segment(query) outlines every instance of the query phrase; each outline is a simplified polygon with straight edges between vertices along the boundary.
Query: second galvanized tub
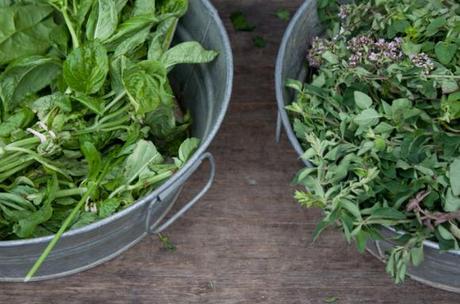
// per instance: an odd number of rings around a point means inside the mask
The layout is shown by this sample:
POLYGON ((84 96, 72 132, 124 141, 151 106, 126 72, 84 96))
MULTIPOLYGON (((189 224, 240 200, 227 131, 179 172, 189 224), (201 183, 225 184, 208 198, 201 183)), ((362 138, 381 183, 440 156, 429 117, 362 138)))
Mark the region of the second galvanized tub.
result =
MULTIPOLYGON (((300 157, 303 153, 304 149, 298 140, 293 130, 288 114, 285 109, 286 105, 290 104, 294 97, 292 90, 287 89, 285 85, 288 79, 305 79, 307 72, 306 63, 306 56, 312 39, 321 34, 322 30, 317 15, 317 0, 306 0, 290 23, 282 41, 277 60, 275 77, 278 108, 278 115, 277 138, 279 139, 283 127, 289 139, 300 157)), ((408 272, 409 276, 413 279, 433 287, 460 293, 460 251, 440 252, 438 244, 428 241, 424 243, 425 257, 423 264, 417 267, 409 267, 408 272)), ((395 231, 383 227, 382 232, 386 240, 368 243, 368 251, 383 261, 387 258, 387 253, 393 246, 391 239, 397 235, 395 231)), ((307 161, 303 161, 306 166, 312 165, 307 161)))
MULTIPOLYGON (((79 272, 100 264, 118 255, 138 242, 149 233, 158 233, 165 229, 190 208, 206 193, 213 181, 215 170, 213 157, 206 151, 219 128, 227 110, 232 88, 233 72, 232 54, 227 35, 217 12, 207 0, 190 0, 190 7, 186 16, 181 19, 176 36, 176 41, 196 40, 202 43, 206 49, 217 50, 220 54, 217 60, 211 64, 178 66, 172 73, 172 79, 176 92, 186 108, 190 110, 193 118, 192 135, 201 139, 201 146, 189 162, 178 172, 158 189, 132 206, 108 218, 85 227, 65 233, 32 281, 55 278, 79 272), (210 162, 210 174, 208 182, 195 197, 165 223, 160 223, 175 202, 184 184, 198 168, 202 162, 206 160, 210 162)), ((30 268, 40 255, 53 236, 36 239, 0 242, 0 281, 22 281, 30 268)))

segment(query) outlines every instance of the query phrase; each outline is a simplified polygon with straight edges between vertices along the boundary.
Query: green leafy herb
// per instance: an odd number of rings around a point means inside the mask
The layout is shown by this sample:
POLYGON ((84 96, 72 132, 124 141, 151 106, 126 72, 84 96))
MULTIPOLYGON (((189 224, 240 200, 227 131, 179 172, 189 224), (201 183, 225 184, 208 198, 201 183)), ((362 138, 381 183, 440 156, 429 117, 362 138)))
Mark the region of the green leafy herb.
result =
POLYGON ((280 20, 285 21, 289 21, 290 17, 290 14, 289 10, 285 9, 278 9, 275 14, 280 20))
POLYGON ((75 91, 87 94, 93 94, 98 92, 104 84, 109 70, 107 51, 103 45, 96 41, 91 41, 86 44, 75 49, 69 54, 64 62, 63 69, 63 76, 65 81, 70 88, 75 91))
POLYGON ((250 24, 243 12, 239 11, 238 11, 231 14, 230 19, 232 23, 235 30, 238 31, 246 31, 250 32, 254 30, 256 28, 254 25, 250 24))
POLYGON ((327 226, 338 225, 349 242, 355 241, 359 250, 364 251, 368 241, 381 239, 380 230, 388 226, 397 231, 398 236, 390 241, 396 245, 388 255, 386 271, 398 282, 403 282, 409 265, 419 265, 423 260, 423 241, 428 240, 437 242, 442 250, 458 250, 460 237, 460 87, 460 28, 458 24, 460 8, 458 1, 396 1, 355 1, 351 4, 339 5, 337 1, 318 1, 318 13, 326 28, 325 36, 314 38, 308 56, 310 75, 306 84, 292 80, 286 85, 298 92, 295 101, 287 107, 291 114, 295 131, 305 150, 303 159, 309 160, 313 167, 301 170, 295 180, 309 191, 298 191, 295 196, 302 206, 324 209, 324 216, 316 230, 315 239, 327 226))
POLYGON ((159 239, 162 244, 162 245, 165 250, 173 252, 176 251, 176 247, 173 242, 172 242, 168 236, 160 234, 158 234, 159 239))
POLYGON ((33 276, 67 229, 81 227, 109 216, 131 205, 166 181, 190 159, 201 141, 189 137, 190 115, 182 113, 169 83, 168 74, 177 64, 210 62, 216 58, 217 52, 205 50, 198 42, 190 41, 170 47, 178 20, 188 9, 187 0, 152 1, 148 0, 125 1, 107 0, 45 0, 41 1, 2 1, 0 8, 0 240, 24 239, 55 234, 53 239, 27 275, 26 281, 33 276))
POLYGON ((336 303, 338 302, 338 298, 336 297, 328 297, 324 299, 324 303, 336 303))
POLYGON ((255 36, 253 39, 254 46, 258 48, 265 48, 267 45, 267 43, 265 39, 261 36, 255 36))

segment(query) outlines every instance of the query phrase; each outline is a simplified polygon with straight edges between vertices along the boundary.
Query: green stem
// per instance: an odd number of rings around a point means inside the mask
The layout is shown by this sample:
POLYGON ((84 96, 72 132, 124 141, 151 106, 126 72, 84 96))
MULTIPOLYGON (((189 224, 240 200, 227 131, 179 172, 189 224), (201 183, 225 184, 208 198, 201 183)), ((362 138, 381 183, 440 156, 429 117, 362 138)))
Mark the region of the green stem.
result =
POLYGON ((122 124, 128 122, 130 118, 128 117, 124 117, 124 118, 111 122, 104 124, 99 124, 95 126, 76 132, 78 134, 85 134, 95 132, 105 131, 110 131, 116 129, 130 129, 125 126, 122 124))
POLYGON ((50 253, 54 248, 64 233, 73 221, 74 219, 89 197, 91 193, 97 186, 93 186, 90 191, 86 192, 77 205, 72 211, 70 215, 66 219, 61 226, 59 230, 51 241, 45 249, 39 258, 27 274, 24 281, 27 282, 34 276, 50 253))
POLYGON ((34 161, 28 161, 30 162, 25 162, 19 166, 7 172, 0 174, 0 182, 2 182, 7 179, 14 174, 21 171, 22 170, 26 168, 34 163, 34 161))
POLYGON ((163 50, 168 50, 170 47, 175 34, 178 23, 178 17, 177 19, 176 17, 171 26, 168 30, 163 44, 163 50))
POLYGON ((40 143, 40 139, 36 137, 31 137, 21 140, 17 141, 7 145, 5 148, 14 147, 23 147, 34 144, 38 144, 40 143))
POLYGON ((66 24, 70 33, 72 40, 74 48, 78 48, 79 46, 79 41, 76 33, 71 20, 67 12, 68 7, 67 5, 67 1, 65 1, 62 9, 61 12, 62 13, 66 24))
POLYGON ((25 211, 26 209, 21 206, 19 206, 10 202, 3 200, 5 201, 0 201, 0 205, 1 204, 5 206, 7 206, 18 211, 25 211))
POLYGON ((460 75, 429 75, 425 76, 428 78, 432 78, 437 79, 435 78, 448 79, 460 79, 460 75))
MULTIPOLYGON (((128 112, 129 106, 130 105, 127 105, 117 110, 116 111, 104 116, 102 119, 100 119, 98 123, 101 124, 106 121, 112 121, 118 116, 122 114, 126 114, 128 112)), ((95 124, 93 127, 96 126, 95 124)))
POLYGON ((113 191, 109 197, 109 199, 114 197, 121 192, 129 190, 130 191, 134 190, 138 188, 143 188, 150 184, 155 184, 169 177, 174 173, 170 171, 166 171, 166 172, 156 175, 144 181, 139 182, 131 186, 129 185, 123 185, 119 187, 114 191, 113 191))
POLYGON ((77 13, 77 7, 76 0, 74 0, 72 1, 73 9, 73 14, 76 15, 77 13))
POLYGON ((460 130, 455 129, 449 126, 446 122, 442 122, 442 124, 445 128, 451 132, 455 133, 457 136, 460 132, 460 130))
POLYGON ((4 162, 6 163, 2 166, 0 166, 0 172, 3 172, 8 171, 15 168, 17 166, 21 165, 34 159, 32 156, 28 156, 30 157, 20 158, 17 157, 16 160, 11 160, 8 162, 4 162))
POLYGON ((92 194, 95 191, 99 184, 106 174, 111 163, 107 162, 97 181, 90 186, 79 202, 74 208, 69 216, 65 220, 58 231, 33 266, 29 271, 26 276, 24 281, 27 282, 31 279, 40 268, 43 263, 49 255, 56 245, 64 233, 70 226, 74 220, 80 210, 92 194))
POLYGON ((105 107, 104 112, 104 113, 106 112, 112 107, 119 101, 124 97, 126 96, 126 91, 124 91, 115 98, 114 99, 110 104, 105 107))
MULTIPOLYGON (((55 198, 61 198, 74 196, 78 195, 79 196, 85 195, 83 194, 88 191, 88 189, 84 187, 82 188, 74 188, 70 189, 60 190, 55 193, 55 198)), ((40 193, 36 194, 31 194, 27 196, 28 201, 29 200, 32 200, 43 196, 43 193, 40 193)))
POLYGON ((20 151, 16 153, 11 153, 13 154, 8 153, 8 156, 2 155, 2 157, 0 157, 0 170, 3 170, 4 172, 5 168, 3 167, 7 166, 13 162, 15 162, 21 155, 20 151))
POLYGON ((105 132, 111 132, 119 130, 124 130, 128 131, 131 129, 127 126, 116 126, 118 127, 102 128, 98 131, 105 132))
POLYGON ((26 149, 18 147, 5 147, 5 151, 22 152, 32 156, 36 161, 40 163, 44 166, 60 174, 69 179, 70 179, 69 175, 65 172, 57 167, 51 164, 46 161, 38 154, 28 149, 26 149))
POLYGON ((62 190, 56 192, 55 196, 56 198, 60 198, 72 196, 79 195, 84 195, 84 193, 88 191, 88 188, 82 187, 83 188, 78 188, 62 190))

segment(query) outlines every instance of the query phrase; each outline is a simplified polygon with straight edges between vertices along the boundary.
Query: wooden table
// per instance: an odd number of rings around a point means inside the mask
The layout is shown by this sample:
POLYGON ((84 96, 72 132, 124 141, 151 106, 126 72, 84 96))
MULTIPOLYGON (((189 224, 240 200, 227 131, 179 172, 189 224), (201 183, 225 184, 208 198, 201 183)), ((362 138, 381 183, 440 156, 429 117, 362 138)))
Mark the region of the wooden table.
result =
MULTIPOLYGON (((64 279, 38 283, 0 285, 0 303, 10 304, 17 303, 162 303, 245 303, 254 304, 259 303, 290 304, 325 303, 335 296, 337 303, 460 303, 459 296, 427 287, 409 280, 403 286, 395 286, 385 273, 383 265, 368 254, 360 255, 353 246, 347 245, 340 233, 329 229, 313 246, 311 239, 312 232, 319 218, 319 211, 303 210, 295 203, 289 182, 300 165, 293 150, 284 137, 281 144, 275 144, 276 107, 273 76, 275 59, 280 40, 287 23, 277 19, 273 14, 278 8, 287 8, 293 13, 302 0, 214 0, 228 29, 234 49, 236 78, 231 106, 223 127, 210 150, 217 157, 218 173, 214 187, 197 206, 168 230, 167 234, 177 247, 175 252, 166 251, 156 237, 148 238, 118 258, 92 270, 64 279), (257 27, 254 33, 236 33, 231 27, 228 15, 237 10, 242 10, 257 27), (268 43, 267 48, 255 49, 251 40, 254 35, 264 36, 268 43)), ((188 185, 183 201, 206 180, 206 169, 188 185)))

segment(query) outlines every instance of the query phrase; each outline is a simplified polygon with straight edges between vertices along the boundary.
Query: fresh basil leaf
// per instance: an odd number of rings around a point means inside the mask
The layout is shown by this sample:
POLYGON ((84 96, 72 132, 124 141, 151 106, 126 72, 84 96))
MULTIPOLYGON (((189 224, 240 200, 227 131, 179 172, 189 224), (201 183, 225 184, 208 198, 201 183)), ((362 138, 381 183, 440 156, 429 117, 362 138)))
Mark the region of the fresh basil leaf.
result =
POLYGON ((34 118, 34 113, 32 112, 28 109, 21 109, 9 117, 4 121, 0 124, 0 137, 9 137, 13 131, 14 131, 20 128, 24 128, 28 127, 33 120, 34 118))
MULTIPOLYGON (((115 2, 116 9, 118 14, 120 14, 125 7, 128 2, 128 0, 114 0, 115 2)), ((155 2, 155 0, 150 1, 153 2, 155 2)))
POLYGON ((3 95, 10 104, 11 107, 19 103, 27 96, 37 92, 49 85, 57 78, 61 71, 61 63, 57 60, 52 58, 40 56, 31 56, 12 62, 0 77, 0 85, 2 88, 3 95))
POLYGON ((175 159, 176 166, 180 168, 190 159, 194 152, 198 149, 200 142, 200 140, 196 138, 189 138, 184 141, 181 145, 178 152, 178 158, 175 159))
POLYGON ((97 0, 97 5, 93 5, 93 11, 97 13, 92 13, 90 20, 94 25, 88 27, 87 36, 88 39, 97 39, 101 41, 105 41, 116 31, 118 23, 118 13, 116 4, 114 0, 97 0))
POLYGON ((139 47, 144 44, 148 37, 150 33, 150 27, 146 27, 122 42, 115 48, 114 55, 113 55, 115 58, 119 56, 126 55, 126 54, 134 51, 139 47))
POLYGON ((159 16, 160 15, 165 15, 167 19, 171 16, 178 18, 182 17, 187 11, 188 9, 189 3, 188 5, 188 0, 157 0, 156 4, 157 6, 159 16))
POLYGON ((52 7, 45 5, 31 5, 16 5, 4 7, 0 7, 0 66, 22 57, 27 56, 44 54, 50 48, 51 44, 49 37, 50 34, 56 26, 53 20, 50 16, 53 11, 52 7))
POLYGON ((175 65, 180 64, 188 63, 192 64, 205 63, 213 61, 217 57, 218 53, 214 51, 208 51, 203 48, 198 42, 191 41, 178 44, 167 51, 163 54, 160 60, 162 62, 166 65, 166 68, 169 68, 175 65))
POLYGON ((140 140, 136 145, 132 154, 127 157, 125 164, 123 178, 126 184, 130 184, 137 178, 146 170, 148 170, 148 167, 153 164, 158 164, 162 162, 163 158, 156 148, 154 144, 151 142, 143 140, 140 140))
POLYGON ((115 33, 108 39, 104 43, 108 50, 113 50, 121 43, 133 35, 133 34, 146 28, 154 25, 158 23, 158 19, 155 15, 148 14, 144 15, 133 16, 119 25, 115 33))
POLYGON ((148 60, 155 60, 160 61, 161 57, 162 57, 165 51, 163 48, 163 35, 159 33, 156 33, 152 38, 148 51, 148 55, 147 56, 148 60))
POLYGON ((85 106, 89 109, 97 114, 102 115, 104 112, 104 101, 98 98, 93 97, 82 94, 77 94, 71 97, 76 100, 85 106))
POLYGON ((133 15, 135 16, 140 15, 150 14, 154 15, 156 12, 156 0, 136 0, 134 3, 133 15))
POLYGON ((78 92, 86 94, 93 94, 99 91, 102 87, 106 79, 109 70, 109 66, 107 52, 103 45, 96 41, 89 42, 71 52, 64 63, 63 70, 64 79, 70 88, 78 92))
POLYGON ((75 18, 79 27, 79 28, 83 25, 85 20, 93 5, 95 1, 96 0, 81 0, 79 1, 78 2, 78 9, 75 18))
POLYGON ((100 218, 104 218, 108 217, 116 212, 119 208, 121 204, 121 200, 117 198, 112 198, 104 201, 99 204, 99 207, 98 214, 100 218))
POLYGON ((83 227, 88 225, 96 221, 97 219, 97 215, 96 213, 88 212, 81 212, 76 220, 71 227, 73 229, 75 229, 83 227))
POLYGON ((155 110, 161 103, 161 102, 169 97, 165 87, 167 80, 167 74, 165 66, 159 62, 151 60, 141 62, 127 69, 124 73, 123 78, 123 82, 130 100, 138 114, 144 114, 155 110))
POLYGON ((49 114, 52 109, 57 108, 64 112, 70 112, 72 109, 69 97, 61 92, 57 92, 50 95, 46 95, 36 100, 29 105, 30 109, 34 112, 41 121, 45 121, 45 117, 49 114))

